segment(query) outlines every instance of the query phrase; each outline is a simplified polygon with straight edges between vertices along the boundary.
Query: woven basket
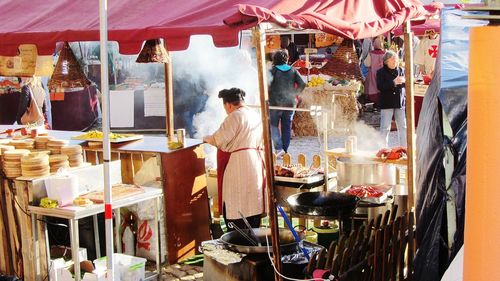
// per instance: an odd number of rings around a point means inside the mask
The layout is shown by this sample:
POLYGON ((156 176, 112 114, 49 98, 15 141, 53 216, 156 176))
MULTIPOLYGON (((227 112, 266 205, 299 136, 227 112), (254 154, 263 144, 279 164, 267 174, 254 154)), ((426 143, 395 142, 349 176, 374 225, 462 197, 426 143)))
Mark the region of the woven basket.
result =
POLYGON ((327 75, 339 77, 345 79, 355 79, 361 81, 362 77, 359 66, 359 60, 355 51, 354 44, 352 40, 345 39, 342 43, 337 49, 333 55, 332 60, 328 62, 320 69, 320 73, 327 75))

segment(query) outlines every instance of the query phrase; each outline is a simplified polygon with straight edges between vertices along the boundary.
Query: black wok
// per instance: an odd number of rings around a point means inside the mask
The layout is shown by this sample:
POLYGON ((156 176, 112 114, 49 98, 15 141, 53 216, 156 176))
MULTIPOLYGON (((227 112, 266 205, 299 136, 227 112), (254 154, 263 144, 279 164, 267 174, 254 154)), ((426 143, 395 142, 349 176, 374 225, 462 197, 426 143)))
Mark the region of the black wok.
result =
MULTIPOLYGON (((222 235, 220 239, 226 246, 229 249, 237 252, 250 254, 253 253, 267 253, 268 249, 266 239, 267 234, 270 245, 272 242, 271 233, 271 229, 259 228, 252 228, 258 241, 263 246, 252 246, 250 242, 246 239, 237 231, 232 231, 222 235)), ((280 248, 282 253, 289 254, 298 251, 298 243, 296 243, 294 238, 292 234, 289 230, 280 229, 280 248)), ((250 233, 248 229, 241 230, 248 234, 250 233)), ((271 244, 269 250, 272 252, 271 244)))
POLYGON ((316 216, 330 218, 336 218, 338 219, 350 217, 356 208, 359 198, 355 196, 347 194, 335 192, 328 192, 322 191, 320 192, 304 192, 295 194, 288 197, 287 201, 293 213, 298 215, 309 216, 316 216))

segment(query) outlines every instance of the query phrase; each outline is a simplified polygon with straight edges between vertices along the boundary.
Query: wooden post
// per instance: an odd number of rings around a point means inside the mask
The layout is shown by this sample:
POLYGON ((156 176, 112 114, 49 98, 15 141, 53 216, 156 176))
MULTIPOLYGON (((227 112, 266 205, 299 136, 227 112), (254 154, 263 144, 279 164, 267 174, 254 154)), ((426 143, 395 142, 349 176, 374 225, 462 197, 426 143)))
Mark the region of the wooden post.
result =
POLYGON ((170 141, 174 134, 174 119, 173 114, 174 109, 173 102, 174 98, 173 97, 173 84, 172 61, 172 57, 169 51, 167 51, 170 61, 164 64, 165 78, 165 92, 166 114, 166 135, 168 140, 170 141))
POLYGON ((415 116, 414 109, 414 82, 413 59, 413 51, 412 44, 413 34, 411 31, 411 25, 410 21, 405 22, 404 35, 405 61, 405 74, 406 82, 405 80, 406 100, 406 114, 407 136, 407 150, 408 162, 407 173, 408 201, 408 211, 411 211, 414 205, 414 198, 415 176, 416 163, 415 136, 414 132, 415 124, 414 120, 415 116))
MULTIPOLYGON (((266 70, 264 46, 265 36, 261 31, 259 25, 257 25, 252 32, 254 42, 256 49, 257 66, 260 97, 261 113, 265 154, 265 158, 267 190, 268 209, 272 238, 273 260, 277 270, 281 273, 281 256, 279 244, 279 233, 277 217, 276 200, 274 185, 274 175, 271 138, 270 136, 269 107, 266 70)), ((281 280, 280 276, 275 272, 275 280, 281 280)))

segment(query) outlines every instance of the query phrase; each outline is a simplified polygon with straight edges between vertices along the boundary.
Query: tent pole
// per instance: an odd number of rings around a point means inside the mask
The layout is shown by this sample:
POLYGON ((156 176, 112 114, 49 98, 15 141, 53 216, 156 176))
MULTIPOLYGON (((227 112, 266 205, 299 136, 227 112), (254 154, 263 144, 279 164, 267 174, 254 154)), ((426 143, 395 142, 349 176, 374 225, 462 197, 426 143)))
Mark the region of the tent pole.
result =
POLYGON ((170 58, 168 63, 164 63, 165 79, 165 91, 166 113, 166 134, 168 141, 171 141, 174 134, 174 122, 173 113, 174 109, 173 100, 173 85, 172 62, 172 58, 170 52, 167 50, 168 57, 170 58))
POLYGON ((413 59, 413 34, 411 31, 411 24, 409 20, 405 23, 404 32, 405 64, 405 73, 406 109, 407 141, 408 164, 407 171, 408 205, 408 211, 411 211, 414 205, 415 172, 416 166, 415 134, 414 133, 415 125, 414 118, 415 120, 414 103, 414 82, 413 59))
MULTIPOLYGON (((277 270, 281 273, 281 256, 279 244, 279 233, 277 217, 277 212, 274 185, 274 173, 272 153, 272 145, 270 135, 269 108, 267 82, 267 72, 265 62, 265 54, 264 50, 265 46, 265 34, 261 32, 260 26, 258 24, 253 30, 252 34, 256 50, 257 65, 261 112, 263 132, 264 147, 265 151, 266 182, 267 193, 268 208, 271 232, 272 236, 273 260, 277 270)), ((281 280, 280 276, 275 272, 275 280, 281 280)))
MULTIPOLYGON (((107 280, 114 280, 114 273, 113 254, 114 250, 113 233, 112 196, 111 190, 110 173, 109 165, 110 159, 110 146, 109 135, 110 131, 109 116, 109 96, 108 51, 108 34, 107 11, 108 7, 107 0, 99 0, 100 34, 100 53, 101 81, 102 103, 103 101, 102 116, 103 146, 104 185, 105 205, 105 229, 106 245, 107 267, 107 280)), ((75 280, 79 280, 80 277, 78 273, 75 280)), ((75 271, 78 266, 79 269, 79 264, 75 266, 75 271)), ((78 251, 78 249, 73 249, 73 251, 78 251)))

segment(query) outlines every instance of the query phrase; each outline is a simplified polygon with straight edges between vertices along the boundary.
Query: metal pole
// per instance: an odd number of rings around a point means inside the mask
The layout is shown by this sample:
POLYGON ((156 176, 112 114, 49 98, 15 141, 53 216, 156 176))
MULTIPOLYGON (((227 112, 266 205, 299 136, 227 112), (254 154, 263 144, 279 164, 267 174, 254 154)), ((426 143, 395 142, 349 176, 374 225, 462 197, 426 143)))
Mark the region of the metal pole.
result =
POLYGON ((413 60, 413 52, 412 45, 413 34, 411 31, 411 24, 409 20, 405 23, 404 34, 405 62, 405 75, 406 109, 407 141, 407 149, 408 159, 407 176, 408 198, 408 211, 412 210, 414 203, 415 172, 416 166, 415 134, 414 133, 415 122, 414 121, 415 117, 414 108, 414 83, 413 60))
MULTIPOLYGON (((109 163, 110 161, 110 149, 109 134, 110 130, 109 125, 109 90, 108 57, 108 45, 107 4, 107 0, 99 0, 100 33, 101 84, 102 100, 102 120, 103 142, 104 184, 105 206, 105 222, 106 244, 107 268, 107 280, 114 280, 113 249, 113 227, 112 204, 112 200, 109 163)), ((77 248, 72 250, 78 252, 77 248)))
POLYGON ((165 76, 165 87, 166 119, 166 131, 167 139, 170 141, 174 134, 174 120, 173 113, 174 115, 173 96, 173 84, 172 61, 172 57, 167 50, 170 60, 169 62, 164 64, 165 76))
MULTIPOLYGON (((273 261, 278 271, 281 272, 281 257, 279 243, 279 231, 278 227, 277 214, 274 185, 274 174, 272 154, 272 145, 270 136, 269 107, 267 86, 267 82, 264 47, 265 41, 265 34, 261 30, 259 24, 253 29, 252 34, 256 49, 257 66, 260 97, 262 123, 263 129, 263 136, 265 153, 266 177, 268 193, 267 194, 269 217, 272 237, 273 257, 273 261)), ((280 276, 275 272, 275 280, 281 280, 280 276)))

